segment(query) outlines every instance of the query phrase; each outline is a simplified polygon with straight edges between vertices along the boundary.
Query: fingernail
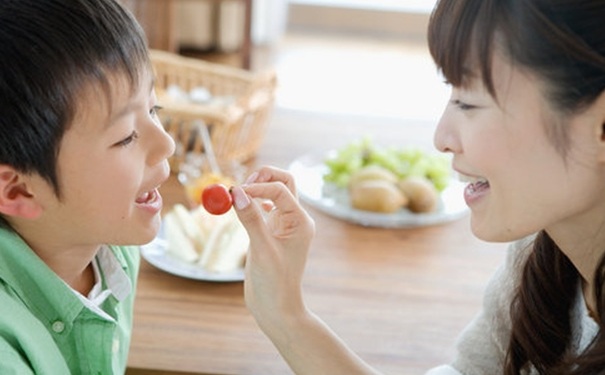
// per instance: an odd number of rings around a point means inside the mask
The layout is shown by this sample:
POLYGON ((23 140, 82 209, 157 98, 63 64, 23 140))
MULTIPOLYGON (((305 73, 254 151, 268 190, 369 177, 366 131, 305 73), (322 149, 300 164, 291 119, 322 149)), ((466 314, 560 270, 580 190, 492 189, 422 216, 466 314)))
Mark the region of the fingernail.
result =
POLYGON ((233 203, 236 209, 239 210, 246 208, 250 203, 250 200, 248 196, 241 187, 235 185, 232 189, 233 203))
POLYGON ((254 182, 255 182, 259 175, 259 173, 255 171, 246 179, 244 184, 250 184, 254 182))

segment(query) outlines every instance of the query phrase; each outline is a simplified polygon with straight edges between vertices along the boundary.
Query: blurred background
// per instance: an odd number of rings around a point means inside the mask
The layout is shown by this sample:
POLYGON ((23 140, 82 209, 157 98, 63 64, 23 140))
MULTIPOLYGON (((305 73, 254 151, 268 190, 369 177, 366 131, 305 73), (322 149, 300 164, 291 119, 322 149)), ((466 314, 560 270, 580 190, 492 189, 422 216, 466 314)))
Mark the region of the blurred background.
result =
MULTIPOLYGON (((158 96, 163 88, 167 97, 161 98, 163 126, 177 141, 177 151, 171 159, 174 172, 180 172, 194 160, 216 154, 223 161, 238 161, 246 166, 270 164, 287 169, 293 161, 309 167, 295 177, 299 186, 311 186, 307 207, 314 208, 325 198, 333 198, 335 189, 324 189, 321 166, 327 154, 368 136, 379 145, 404 147, 408 145, 433 151, 432 134, 450 94, 428 52, 426 30, 435 0, 123 0, 145 29, 151 48, 170 52, 165 62, 156 53, 154 63, 158 96), (197 94, 200 87, 209 89, 211 100, 197 94), (169 89, 175 81, 180 90, 174 99, 169 89), (183 63, 177 54, 195 58, 183 63), (202 60, 214 63, 209 68, 202 60)), ((453 354, 455 337, 480 307, 484 284, 506 252, 484 252, 486 245, 473 238, 465 222, 414 228, 379 229, 354 225, 333 213, 349 212, 346 203, 335 206, 334 212, 310 210, 319 229, 308 267, 309 303, 367 360, 392 373, 422 373, 432 366, 448 361, 453 354)), ((284 373, 284 363, 251 321, 246 320, 241 288, 236 285, 174 284, 175 279, 159 277, 149 266, 143 270, 143 299, 138 301, 140 321, 136 327, 130 367, 165 369, 211 373, 284 373), (255 365, 279 370, 255 371, 245 367, 255 365), (166 341, 175 347, 165 351, 166 341)), ((166 202, 187 202, 175 178, 162 186, 166 202)), ((464 204, 461 193, 446 197, 456 207, 464 204)), ((201 179, 186 178, 199 188, 198 182, 210 173, 201 173, 201 179)), ((165 373, 141 371, 131 375, 165 373)))
POLYGON ((214 62, 235 66, 255 71, 274 69, 278 75, 275 108, 336 114, 386 117, 435 123, 439 118, 449 92, 438 75, 428 52, 426 41, 426 27, 435 0, 122 0, 135 14, 147 33, 151 47, 214 62))

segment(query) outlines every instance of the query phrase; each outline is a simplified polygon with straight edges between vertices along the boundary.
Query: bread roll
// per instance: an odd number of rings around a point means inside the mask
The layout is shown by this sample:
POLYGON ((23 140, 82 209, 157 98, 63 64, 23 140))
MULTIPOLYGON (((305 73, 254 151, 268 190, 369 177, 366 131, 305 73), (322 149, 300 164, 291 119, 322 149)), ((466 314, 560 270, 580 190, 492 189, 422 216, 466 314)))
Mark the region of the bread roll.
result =
POLYGON ((399 189, 409 198, 408 208, 409 210, 416 213, 425 213, 434 211, 437 208, 439 199, 439 193, 431 181, 426 178, 417 176, 412 176, 402 180, 398 184, 399 189))
POLYGON ((407 204, 407 199, 404 194, 400 191, 394 183, 384 180, 366 180, 353 184, 349 190, 350 198, 352 207, 362 210, 384 213, 392 213, 400 209, 407 204))

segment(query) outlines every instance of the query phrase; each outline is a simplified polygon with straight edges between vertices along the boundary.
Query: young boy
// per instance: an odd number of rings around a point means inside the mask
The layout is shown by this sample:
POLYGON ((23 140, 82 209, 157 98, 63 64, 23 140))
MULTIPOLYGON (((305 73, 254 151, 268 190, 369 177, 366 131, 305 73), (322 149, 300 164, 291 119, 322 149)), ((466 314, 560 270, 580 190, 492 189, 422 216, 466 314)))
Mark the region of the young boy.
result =
POLYGON ((125 371, 130 337, 133 297, 139 258, 137 245, 149 242, 159 229, 162 200, 157 188, 170 175, 167 160, 174 150, 174 142, 163 130, 155 113, 157 108, 153 85, 153 76, 143 33, 132 16, 113 0, 3 0, 0 4, 0 356, 0 374, 119 374, 125 371))

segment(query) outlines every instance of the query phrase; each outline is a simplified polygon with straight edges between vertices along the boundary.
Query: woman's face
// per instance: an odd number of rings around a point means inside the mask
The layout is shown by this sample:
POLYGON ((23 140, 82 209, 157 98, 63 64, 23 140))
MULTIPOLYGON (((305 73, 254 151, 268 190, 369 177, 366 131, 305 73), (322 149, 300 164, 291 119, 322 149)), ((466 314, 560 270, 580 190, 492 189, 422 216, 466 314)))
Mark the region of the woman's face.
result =
POLYGON ((495 54, 492 69, 497 100, 492 97, 479 79, 474 79, 468 88, 453 88, 451 99, 436 130, 434 142, 440 151, 453 153, 453 168, 469 183, 463 195, 471 211, 471 227, 476 236, 486 241, 512 241, 542 229, 553 230, 563 233, 574 233, 573 228, 583 228, 603 224, 605 209, 603 195, 605 191, 605 172, 601 158, 603 120, 593 108, 565 120, 550 109, 543 95, 543 87, 535 77, 512 67, 501 55, 495 54), (554 126, 566 126, 569 143, 560 148, 546 130, 554 126))

